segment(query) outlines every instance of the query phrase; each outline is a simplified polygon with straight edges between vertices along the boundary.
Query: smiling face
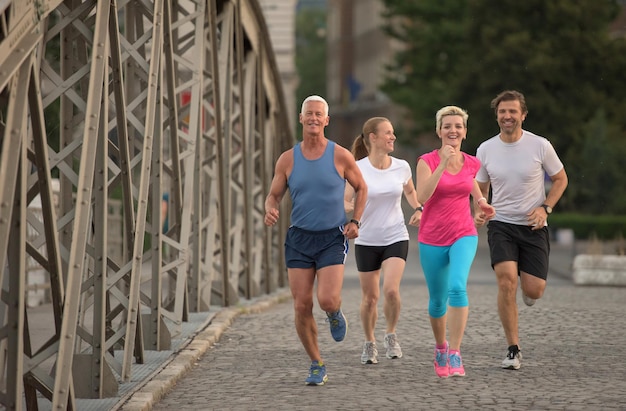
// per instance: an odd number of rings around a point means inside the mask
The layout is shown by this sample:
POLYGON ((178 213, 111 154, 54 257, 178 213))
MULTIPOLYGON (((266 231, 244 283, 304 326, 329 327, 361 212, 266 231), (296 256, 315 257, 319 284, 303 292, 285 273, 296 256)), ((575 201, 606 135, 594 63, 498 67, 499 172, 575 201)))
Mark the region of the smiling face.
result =
POLYGON ((521 134, 522 124, 526 117, 526 113, 524 113, 519 100, 510 100, 508 101, 501 101, 498 105, 496 112, 497 118, 497 122, 500 128, 502 134, 511 135, 521 134))
POLYGON ((304 108, 299 116, 299 122, 302 124, 304 133, 315 134, 323 133, 323 129, 329 124, 329 116, 327 115, 324 103, 320 101, 309 101, 305 103, 304 108))
POLYGON ((465 139, 467 133, 467 129, 462 116, 460 115, 444 115, 441 120, 441 125, 437 132, 438 136, 442 139, 442 146, 449 145, 456 147, 461 145, 462 140, 465 139))
POLYGON ((372 148, 383 151, 386 153, 391 153, 394 149, 394 143, 396 138, 392 124, 388 121, 381 121, 377 126, 375 132, 370 133, 370 140, 372 148))

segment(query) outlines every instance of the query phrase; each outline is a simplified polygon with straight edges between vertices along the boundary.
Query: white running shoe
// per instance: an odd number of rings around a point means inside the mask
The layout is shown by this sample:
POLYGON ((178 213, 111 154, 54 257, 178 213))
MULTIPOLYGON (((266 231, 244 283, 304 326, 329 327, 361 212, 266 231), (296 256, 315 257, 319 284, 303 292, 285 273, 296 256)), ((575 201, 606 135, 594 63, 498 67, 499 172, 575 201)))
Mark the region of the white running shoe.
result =
POLYGON ((508 350, 507 354, 505 358, 502 362, 502 368, 506 369, 510 369, 517 370, 521 367, 521 361, 522 357, 521 352, 517 346, 510 346, 508 350))
POLYGON ((384 339, 384 346, 386 349, 386 358, 391 359, 401 358, 403 354, 395 333, 385 334, 384 339))
POLYGON ((378 352, 377 347, 375 342, 365 342, 363 345, 363 351, 361 357, 361 364, 377 364, 378 362, 377 358, 378 352))

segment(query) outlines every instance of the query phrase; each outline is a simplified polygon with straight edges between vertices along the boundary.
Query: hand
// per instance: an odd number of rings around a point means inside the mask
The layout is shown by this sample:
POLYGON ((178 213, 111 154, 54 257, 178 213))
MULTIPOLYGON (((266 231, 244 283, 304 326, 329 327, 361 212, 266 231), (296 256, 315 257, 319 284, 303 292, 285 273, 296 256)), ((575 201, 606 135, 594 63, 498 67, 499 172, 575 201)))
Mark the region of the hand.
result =
POLYGON ((481 211, 484 215, 484 217, 488 220, 494 217, 496 214, 495 208, 491 205, 486 202, 488 201, 480 201, 478 204, 479 208, 480 206, 481 211))
POLYGON ((264 223, 268 226, 272 226, 278 221, 279 215, 279 210, 276 208, 271 208, 266 211, 264 219, 264 223))
POLYGON ((547 213, 543 207, 538 207, 533 210, 527 214, 528 225, 532 227, 532 230, 536 230, 540 229, 544 227, 548 217, 547 213))
POLYGON ((474 224, 477 226, 475 227, 480 227, 484 225, 488 219, 487 218, 485 214, 481 211, 478 212, 474 214, 474 224))
POLYGON ((416 210, 415 211, 412 215, 409 220, 409 225, 416 226, 414 227, 419 227, 420 225, 422 215, 422 211, 416 210))
POLYGON ((343 234, 349 239, 353 239, 357 237, 358 237, 358 228, 356 224, 352 222, 348 222, 348 223, 344 225, 344 229, 343 234))
POLYGON ((439 150, 439 154, 441 162, 445 164, 447 164, 448 160, 456 155, 456 152, 455 148, 450 145, 445 145, 439 150))

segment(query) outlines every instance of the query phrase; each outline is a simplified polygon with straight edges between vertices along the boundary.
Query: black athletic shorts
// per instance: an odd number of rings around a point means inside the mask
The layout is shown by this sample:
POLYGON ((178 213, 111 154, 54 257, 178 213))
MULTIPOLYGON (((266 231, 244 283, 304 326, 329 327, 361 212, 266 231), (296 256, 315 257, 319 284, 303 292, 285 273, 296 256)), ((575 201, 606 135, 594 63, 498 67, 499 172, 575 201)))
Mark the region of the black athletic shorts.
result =
POLYGON ((506 261, 516 261, 518 264, 518 274, 522 271, 534 276, 546 280, 548 274, 550 245, 548 228, 544 227, 538 230, 532 230, 530 226, 519 225, 494 221, 488 222, 488 241, 490 249, 491 261, 492 269, 495 264, 506 261))
POLYGON ((396 257, 401 258, 406 261, 408 253, 409 240, 401 241, 385 246, 377 246, 355 245, 355 256, 358 272, 368 272, 375 271, 380 269, 384 260, 391 257, 396 257))

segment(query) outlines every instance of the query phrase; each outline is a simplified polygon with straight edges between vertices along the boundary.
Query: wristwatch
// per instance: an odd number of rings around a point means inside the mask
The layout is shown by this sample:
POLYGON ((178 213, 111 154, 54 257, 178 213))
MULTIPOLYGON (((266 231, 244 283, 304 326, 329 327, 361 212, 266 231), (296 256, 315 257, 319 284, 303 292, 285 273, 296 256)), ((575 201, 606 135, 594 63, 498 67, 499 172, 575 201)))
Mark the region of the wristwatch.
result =
POLYGON ((542 204, 541 207, 543 207, 548 215, 550 215, 553 211, 552 207, 546 204, 542 204))
POLYGON ((350 222, 350 223, 354 223, 357 227, 359 229, 360 229, 360 225, 361 225, 360 221, 355 219, 351 219, 350 222))

